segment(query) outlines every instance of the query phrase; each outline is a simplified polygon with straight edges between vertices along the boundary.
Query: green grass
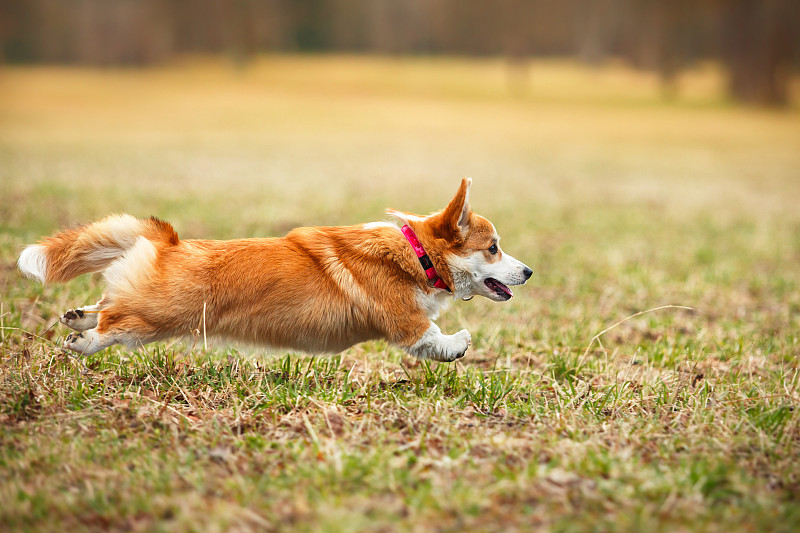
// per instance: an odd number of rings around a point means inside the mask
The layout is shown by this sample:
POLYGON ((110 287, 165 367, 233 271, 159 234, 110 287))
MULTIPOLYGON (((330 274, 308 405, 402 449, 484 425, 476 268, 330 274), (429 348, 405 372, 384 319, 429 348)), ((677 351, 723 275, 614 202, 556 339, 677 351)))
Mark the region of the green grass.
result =
POLYGON ((11 531, 119 530, 476 531, 792 531, 800 528, 800 376, 800 117, 796 109, 785 112, 733 107, 720 96, 720 74, 710 67, 685 75, 678 100, 662 102, 654 78, 616 66, 594 71, 559 62, 534 62, 527 94, 508 93, 502 61, 267 56, 243 72, 205 59, 149 70, 5 68, 0 91, 0 526, 11 531), (134 352, 114 347, 81 361, 58 348, 65 331, 56 318, 67 308, 96 301, 103 289, 98 275, 46 288, 20 276, 13 265, 21 247, 57 229, 120 211, 169 219, 183 237, 276 236, 299 224, 345 224, 383 219, 385 206, 426 213, 445 205, 463 175, 473 176, 473 208, 495 221, 505 249, 533 267, 536 275, 506 304, 458 302, 437 322, 446 333, 469 328, 474 343, 466 359, 451 365, 424 364, 377 340, 336 355, 316 358, 250 348, 167 343, 134 352))

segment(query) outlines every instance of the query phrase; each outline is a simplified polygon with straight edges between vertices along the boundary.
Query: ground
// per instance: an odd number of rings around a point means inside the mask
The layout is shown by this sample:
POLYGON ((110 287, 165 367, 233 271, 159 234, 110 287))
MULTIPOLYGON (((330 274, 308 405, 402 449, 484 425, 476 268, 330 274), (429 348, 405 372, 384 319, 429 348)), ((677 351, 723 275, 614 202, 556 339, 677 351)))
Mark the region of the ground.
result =
POLYGON ((528 82, 510 85, 502 60, 352 58, 348 57, 263 57, 241 70, 217 60, 192 59, 153 69, 3 68, 0 90, 0 519, 5 530, 324 531, 578 530, 655 531, 790 531, 800 529, 800 433, 798 359, 800 344, 800 112, 735 107, 720 96, 724 79, 712 65, 681 76, 677 98, 663 102, 655 77, 617 65, 591 69, 553 60, 532 63, 528 82), (505 249, 534 268, 534 277, 508 303, 458 302, 438 321, 444 332, 470 329, 474 346, 457 364, 423 364, 382 342, 370 342, 329 357, 265 353, 257 348, 171 342, 132 352, 117 346, 80 361, 58 348, 67 331, 56 320, 66 309, 95 302, 103 290, 100 276, 85 276, 67 284, 42 286, 19 275, 14 264, 21 247, 51 232, 116 212, 168 219, 183 238, 281 235, 298 224, 329 225, 382 220, 384 207, 426 213, 443 207, 464 175, 473 177, 472 207, 495 222, 505 249))

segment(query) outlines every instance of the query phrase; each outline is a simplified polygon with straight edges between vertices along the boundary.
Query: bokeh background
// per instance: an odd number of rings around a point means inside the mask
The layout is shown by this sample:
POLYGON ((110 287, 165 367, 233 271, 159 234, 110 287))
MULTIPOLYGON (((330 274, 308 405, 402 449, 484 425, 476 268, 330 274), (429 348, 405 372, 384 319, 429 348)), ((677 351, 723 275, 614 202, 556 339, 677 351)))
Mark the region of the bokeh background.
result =
POLYGON ((401 55, 453 54, 471 56, 505 56, 522 71, 511 75, 524 86, 525 60, 531 57, 574 57, 588 64, 601 64, 609 58, 621 58, 636 67, 657 72, 664 92, 671 97, 680 72, 700 61, 714 59, 724 64, 728 72, 727 91, 734 99, 782 105, 789 103, 791 72, 797 68, 800 7, 792 0, 675 0, 569 0, 555 3, 544 0, 501 0, 493 3, 471 0, 296 0, 83 0, 79 1, 31 0, 24 2, 5 0, 0 3, 0 34, 3 56, 10 62, 51 62, 102 65, 144 65, 162 62, 184 53, 225 53, 240 65, 261 52, 337 52, 401 55))

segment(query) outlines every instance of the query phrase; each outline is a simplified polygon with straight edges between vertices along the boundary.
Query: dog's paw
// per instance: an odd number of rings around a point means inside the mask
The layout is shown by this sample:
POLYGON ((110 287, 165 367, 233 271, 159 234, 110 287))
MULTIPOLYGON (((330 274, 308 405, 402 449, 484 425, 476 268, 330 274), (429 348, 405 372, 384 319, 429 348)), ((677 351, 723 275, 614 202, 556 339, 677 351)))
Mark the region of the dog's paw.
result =
POLYGON ((62 344, 62 349, 70 350, 84 356, 89 356, 117 342, 115 335, 104 333, 98 333, 95 328, 87 331, 72 333, 65 338, 62 344))
POLYGON ((85 337, 84 333, 72 333, 67 336, 63 342, 62 348, 81 353, 87 348, 89 343, 85 337))
POLYGON ((462 330, 453 335, 459 340, 457 340, 460 352, 458 352, 454 359, 455 360, 460 359, 464 357, 471 344, 471 334, 466 330, 462 330), (463 344, 463 349, 460 348, 463 344))
POLYGON ((471 334, 466 330, 462 330, 452 335, 444 336, 444 341, 439 347, 438 353, 434 354, 431 359, 441 362, 452 362, 464 357, 471 343, 471 334))
POLYGON ((60 317, 60 322, 70 328, 76 331, 85 331, 96 327, 98 321, 96 313, 86 313, 81 309, 70 309, 60 317))
POLYGON ((467 330, 463 330, 451 335, 444 335, 436 324, 431 323, 430 327, 420 339, 413 345, 407 348, 408 352, 420 359, 426 359, 441 362, 451 362, 464 357, 471 343, 471 335, 467 330))

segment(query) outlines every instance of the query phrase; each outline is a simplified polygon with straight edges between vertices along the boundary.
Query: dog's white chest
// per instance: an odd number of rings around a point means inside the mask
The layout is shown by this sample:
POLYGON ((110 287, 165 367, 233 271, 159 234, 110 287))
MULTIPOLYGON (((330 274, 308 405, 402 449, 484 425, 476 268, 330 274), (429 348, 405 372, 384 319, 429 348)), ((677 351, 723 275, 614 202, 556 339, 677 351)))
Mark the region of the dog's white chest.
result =
POLYGON ((437 290, 433 293, 427 294, 421 290, 417 290, 417 299, 420 306, 424 309, 426 314, 429 319, 433 320, 437 319, 441 311, 447 309, 454 298, 452 294, 442 290, 437 290))

